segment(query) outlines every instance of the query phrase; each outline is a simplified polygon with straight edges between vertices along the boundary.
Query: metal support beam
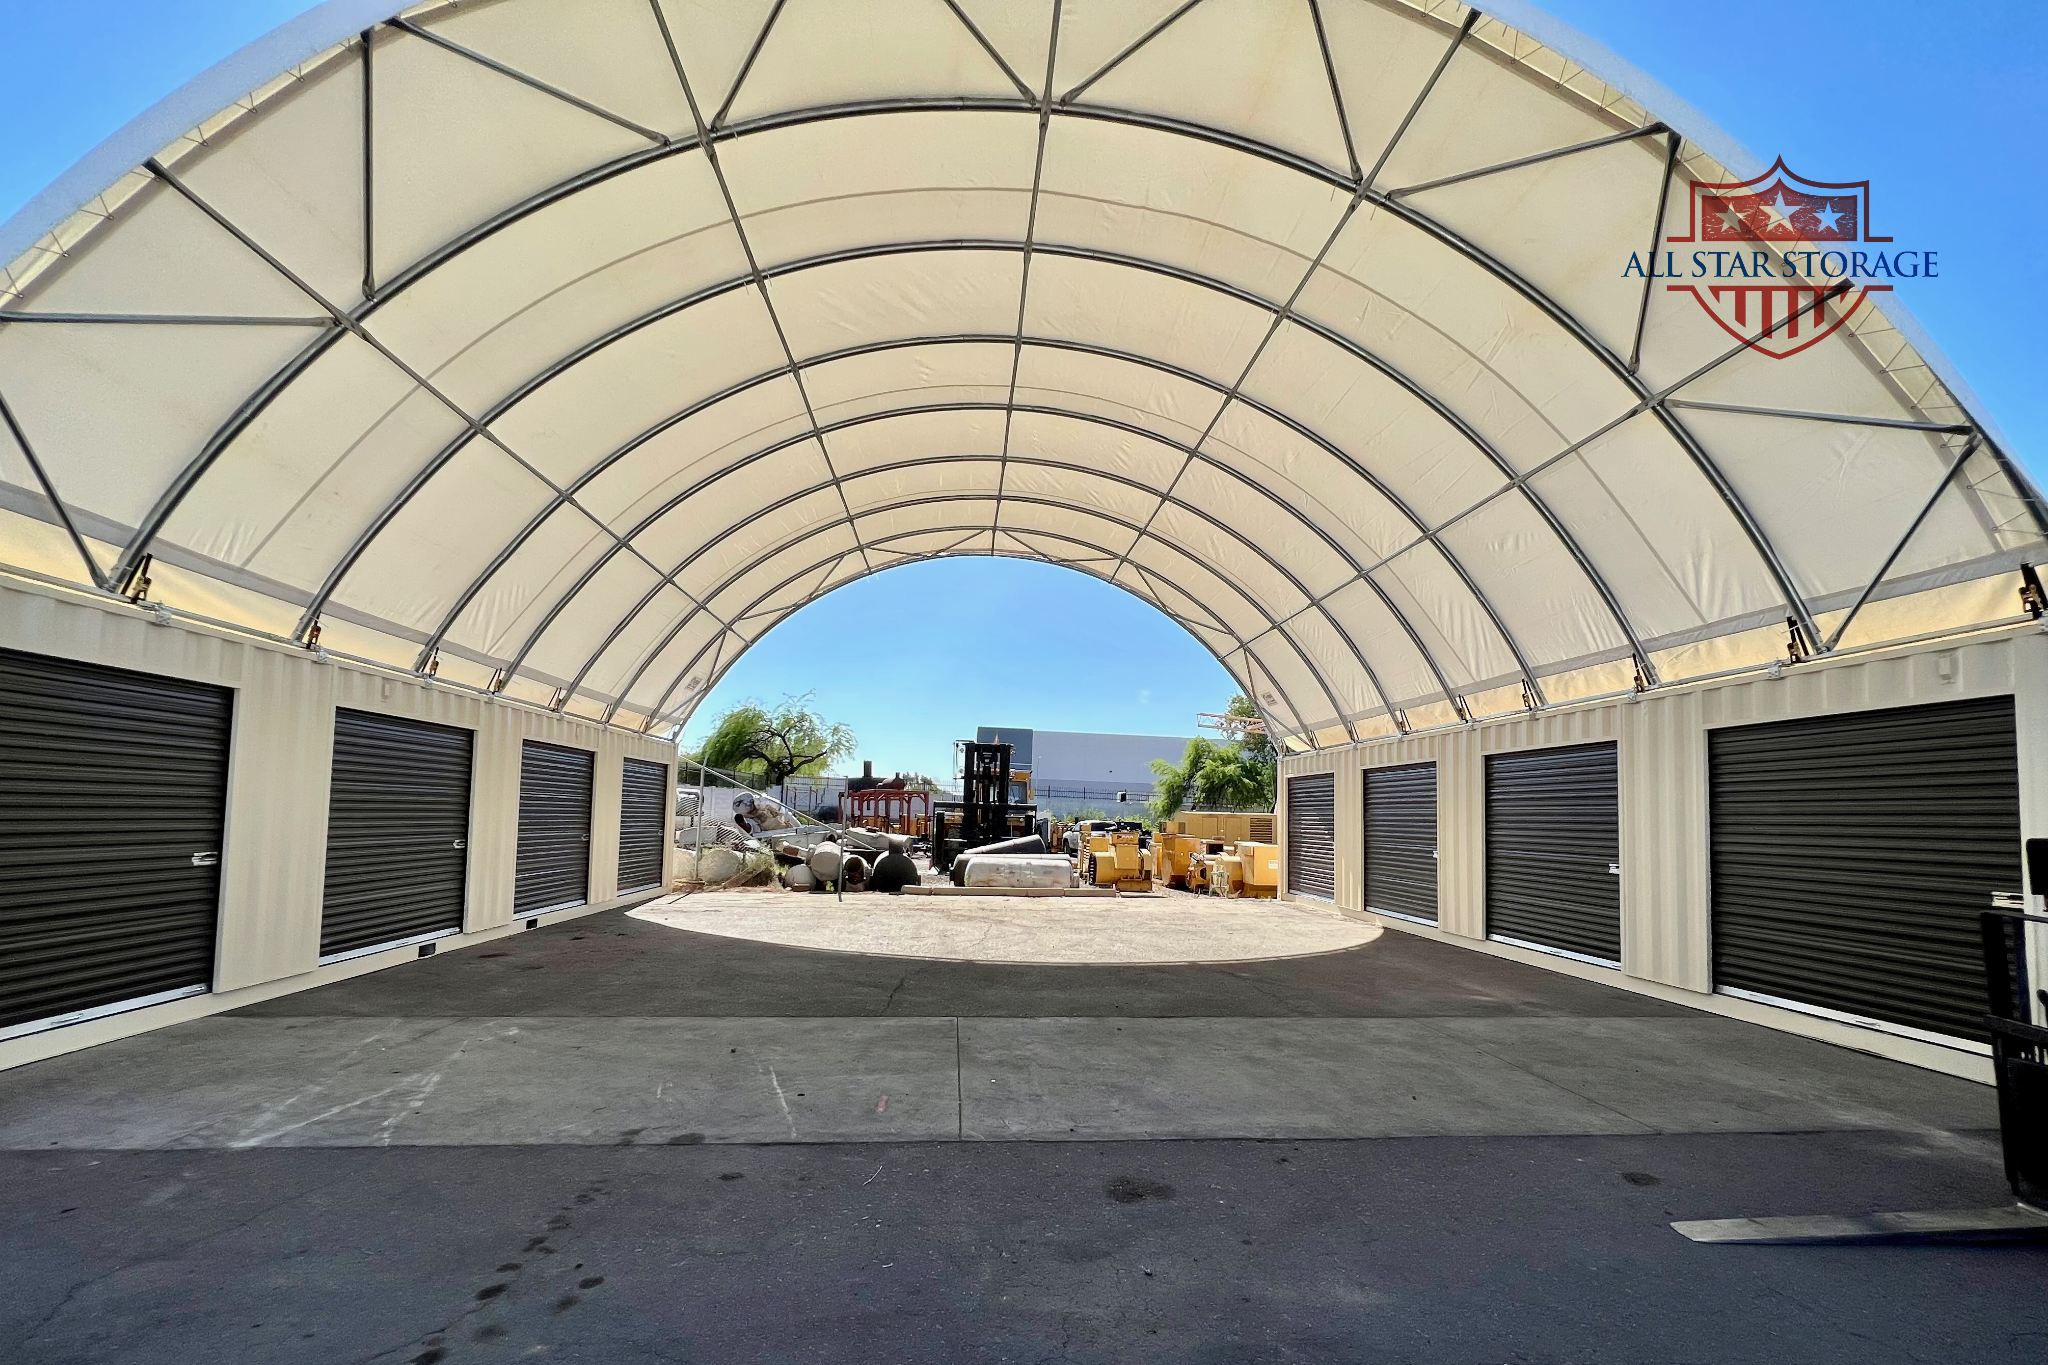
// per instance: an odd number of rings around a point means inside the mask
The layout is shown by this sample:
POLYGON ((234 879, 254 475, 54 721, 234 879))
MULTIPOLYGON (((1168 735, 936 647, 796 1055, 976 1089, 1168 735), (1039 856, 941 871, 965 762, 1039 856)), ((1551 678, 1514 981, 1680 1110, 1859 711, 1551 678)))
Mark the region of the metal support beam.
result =
POLYGON ((330 317, 73 313, 65 312, 31 313, 0 309, 0 325, 25 323, 75 325, 139 325, 229 327, 331 327, 337 325, 330 317))
MULTIPOLYGON (((836 486, 840 479, 794 353, 728 181, 672 35, 664 12, 657 2, 653 9, 667 52, 695 124, 698 144, 702 147, 737 238, 745 256, 752 279, 795 384, 820 455, 836 486)), ((838 493, 843 506, 851 514, 842 488, 838 493)))
POLYGON ((387 25, 433 45, 639 136, 657 145, 666 145, 670 139, 664 134, 644 126, 553 85, 446 38, 403 17, 394 17, 386 21, 387 25))
POLYGON ((1654 122, 1637 128, 1435 179, 1387 191, 1391 198, 1409 196, 1622 143, 1668 131, 1662 123, 1654 122))
MULTIPOLYGON (((775 443, 701 479, 645 515, 623 539, 631 540, 713 484, 807 438, 800 434, 775 443)), ((592 563, 536 624, 506 669, 508 677, 519 669, 523 661, 562 612, 598 574, 614 552, 608 552, 592 563)), ((1282 563, 1260 545, 1223 520, 1191 504, 1176 504, 1247 550, 1283 578, 1305 599, 1313 599, 1313 593, 1282 563)), ((841 483, 837 479, 804 487, 762 507, 750 509, 740 521, 705 536, 697 554, 718 543, 738 526, 841 483)), ((858 480, 915 468, 960 463, 992 463, 989 455, 957 456, 911 458, 871 467, 846 477, 858 480)), ((1325 618, 1348 646, 1361 669, 1379 692, 1377 673, 1340 622, 1325 612, 1325 618)), ((837 429, 900 417, 907 412, 933 412, 947 409, 929 406, 922 408, 866 414, 833 425, 837 429)), ((659 593, 659 583, 615 626, 602 648, 609 645, 659 593)), ((1090 414, 1058 412, 1063 416, 1116 427, 1158 440, 1140 428, 1090 414)), ((1409 629, 1411 641, 1434 672, 1436 666, 1423 643, 1389 600, 1387 609, 1409 629)), ((1137 480, 1103 471, 1089 471, 1091 476, 1151 492, 1148 486, 1137 480)), ((1092 516, 1135 531, 1137 526, 1100 510, 1086 509, 1092 516)), ((848 505, 845 509, 845 522, 858 538, 857 516, 871 516, 873 510, 855 515, 848 505)), ((1200 564, 1200 558, 1160 537, 1155 541, 1200 564)), ((994 409, 996 404, 954 405, 958 408, 994 409)), ((1330 699, 1334 710, 1340 714, 1345 710, 1332 692, 1330 699)), ((1034 459, 1028 463, 1059 468, 1071 467, 1034 459)), ((576 675, 580 679, 595 661, 594 655, 576 675)), ((1270 623, 1276 620, 1261 604, 1259 611, 1270 623)), ((1290 643, 1305 660, 1310 656, 1288 637, 1290 643)), ((991 494, 977 493, 973 498, 987 501, 991 494)), ((706 602, 716 599, 716 591, 703 596, 706 602)), ((1256 481, 1246 478, 1241 481, 1255 489, 1256 481)), ((1047 499, 1032 499, 1042 505, 1054 505, 1047 499)), ((672 580, 686 565, 665 576, 672 580)), ((1447 698, 1452 695, 1447 682, 1443 683, 1447 698)), ((1328 691, 1328 683, 1318 674, 1319 680, 1328 691)), ((946 497, 933 497, 931 501, 947 501, 946 497)))
MULTIPOLYGON (((620 156, 573 175, 480 222, 399 271, 353 314, 358 322, 396 294, 498 232, 580 192, 661 159, 698 150, 704 134, 620 156)), ((330 328, 255 390, 164 490, 122 556, 128 566, 146 550, 180 502, 239 433, 338 340, 341 328, 330 328)), ((1358 180, 1256 139, 1180 120, 1093 105, 1067 104, 1064 98, 1053 111, 1056 116, 1094 119, 1201 141, 1264 160, 1334 187, 1355 192, 1358 180)), ((1477 263, 1534 304, 1609 369, 1626 376, 1627 365, 1608 351, 1576 318, 1499 259, 1382 192, 1368 190, 1368 197, 1393 215, 1477 263)), ((1037 112, 1029 100, 977 97, 889 98, 783 112, 731 126, 720 126, 711 138, 718 140, 804 124, 919 110, 982 111, 1008 114, 1037 112)), ((1664 403, 1654 411, 1735 515, 1784 592, 1790 584, 1773 548, 1694 439, 1664 403)), ((2032 483, 1993 442, 1985 445, 2026 504, 2037 528, 2048 529, 2048 513, 2032 483)))
POLYGON ((1850 425, 1856 425, 1954 435, 1968 435, 1976 432, 1977 428, 1970 424, 1939 423, 1880 417, 1825 413, 1680 399, 1675 397, 1666 399, 1666 405, 1677 408, 1850 425))
POLYGON ((1837 627, 1822 646, 1820 653, 1833 653, 1857 616, 1883 581, 1899 557, 1961 471, 1979 449, 1981 439, 1973 434, 1960 453, 1943 473, 1924 504, 1887 555, 1837 627))
MULTIPOLYGON (((990 551, 993 555, 1002 512, 1002 494, 1006 485, 1015 403, 1023 352, 1031 273, 1051 109, 1052 87, 1057 58, 1063 0, 1053 0, 1043 87, 1039 96, 1034 165, 1020 268, 1020 286, 1007 399, 1011 409, 1005 415, 995 508, 991 518, 990 551)), ((959 14, 954 0, 946 1, 959 14)))
MULTIPOLYGON (((955 0, 943 0, 948 9, 1001 71, 1022 98, 1035 100, 1039 98, 1004 58, 998 50, 955 0)), ((1053 0, 1052 36, 1051 43, 1056 47, 1061 0, 1053 0)), ((1046 98, 1049 100, 1052 59, 1048 57, 1046 98)))
POLYGON ((1156 23, 1136 40, 1121 50, 1102 66, 1059 97, 1059 103, 1067 105, 1192 10, 1202 0, 1186 0, 1181 5, 1156 23))
POLYGON ((375 299, 377 292, 374 246, 375 238, 374 199, 374 86, 372 51, 374 30, 374 25, 361 32, 361 137, 360 141, 361 169, 361 220, 363 271, 361 288, 365 300, 375 299))
POLYGON ((1322 0, 1308 0, 1310 13, 1325 74, 1346 152, 1347 164, 1351 176, 1362 183, 1364 178, 1346 111, 1340 82, 1336 73, 1322 10, 1322 0))
MULTIPOLYGON (((714 115, 710 125, 714 129, 724 128, 732 106, 784 7, 786 0, 774 0, 766 19, 750 45, 730 88, 714 115)), ((663 30, 666 38, 666 16, 660 7, 659 0, 648 0, 663 30)))
POLYGON ((84 563, 92 586, 111 592, 114 581, 104 575, 15 414, 6 402, 4 394, 0 394, 0 424, 5 426, 28 466, 41 491, 84 563))
MULTIPOLYGON (((1091 576, 1152 605, 1180 625, 1229 672, 1229 665, 1183 619, 1163 604, 1144 597, 1126 585, 1113 581, 1101 573, 1070 562, 1060 562, 1060 566, 1091 576)), ((707 641, 678 672, 647 712, 650 725, 657 722, 675 689, 691 674, 707 650, 733 632, 724 629, 711 641, 707 641)), ((678 621, 664 637, 645 656, 626 687, 618 693, 621 705, 646 671, 689 622, 687 618, 678 621)), ((847 551, 818 561, 788 576, 781 582, 767 589, 747 605, 747 612, 801 578, 827 564, 844 561, 847 551)), ((1115 551, 1091 541, 1055 532, 1034 530, 1032 534, 1074 545, 1094 552, 1105 559, 1113 557, 1115 551)), ((741 572, 739 576, 803 540, 835 528, 828 524, 809 528, 779 545, 756 561, 755 565, 741 572)), ((843 587, 880 572, 925 558, 942 558, 946 552, 907 558, 881 568, 866 568, 835 586, 843 587)), ((980 526, 970 527, 948 526, 919 528, 894 534, 886 539, 900 539, 911 535, 944 534, 963 529, 979 532, 980 526)), ((1283 687, 1275 681, 1274 686, 1294 717, 1296 733, 1308 734, 1307 723, 1288 697, 1283 687)), ((771 625, 744 642, 740 651, 728 660, 722 660, 725 669, 729 669, 759 639, 773 629, 771 625)), ((1238 651, 1249 659, 1257 658, 1234 632, 1225 627, 1222 633, 1229 634, 1238 644, 1238 651)), ((892 505, 888 510, 919 505, 926 501, 920 499, 892 505)), ((699 696, 716 684, 716 676, 707 677, 699 696)), ((799 608, 793 606, 784 610, 784 616, 799 608)), ((961 500, 971 495, 956 495, 951 500, 961 500)), ((1257 611, 1257 603, 1246 600, 1257 611)), ((1022 501, 1021 496, 1012 500, 1022 501)), ((1033 557, 1043 559, 1042 554, 1033 557)))
POLYGON ((1655 253, 1662 242, 1664 224, 1671 187, 1683 140, 1675 131, 1667 135, 1666 156, 1657 201, 1653 215, 1647 260, 1650 264, 1645 273, 1627 366, 1631 375, 1639 369, 1641 352, 1655 275, 1654 266, 1655 253))

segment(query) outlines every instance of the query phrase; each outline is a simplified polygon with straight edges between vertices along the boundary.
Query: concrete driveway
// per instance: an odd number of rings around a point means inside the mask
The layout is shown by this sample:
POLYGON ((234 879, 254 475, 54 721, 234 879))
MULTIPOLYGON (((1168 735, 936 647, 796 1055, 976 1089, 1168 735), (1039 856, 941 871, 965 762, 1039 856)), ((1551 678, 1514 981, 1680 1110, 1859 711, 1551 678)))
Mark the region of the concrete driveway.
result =
POLYGON ((1671 1219, 2003 1203, 1991 1092, 1979 1086, 1401 934, 1309 956, 1190 965, 1003 965, 830 952, 748 941, 614 911, 0 1074, 0 1357, 12 1361, 1201 1361, 2035 1360, 2048 1344, 2048 1251, 2038 1247, 1712 1248, 1669 1231, 1671 1219))

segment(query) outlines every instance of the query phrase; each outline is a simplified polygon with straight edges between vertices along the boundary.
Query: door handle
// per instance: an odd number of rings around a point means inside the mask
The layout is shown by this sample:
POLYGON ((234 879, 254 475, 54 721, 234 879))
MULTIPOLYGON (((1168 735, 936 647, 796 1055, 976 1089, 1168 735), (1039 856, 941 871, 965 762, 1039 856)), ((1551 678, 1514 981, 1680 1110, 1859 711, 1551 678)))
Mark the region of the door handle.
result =
POLYGON ((466 848, 466 840, 459 838, 453 841, 452 847, 459 850, 466 848))
POLYGON ((209 851, 207 852, 196 852, 191 855, 190 862, 193 867, 204 867, 217 866, 219 862, 219 851, 209 851))

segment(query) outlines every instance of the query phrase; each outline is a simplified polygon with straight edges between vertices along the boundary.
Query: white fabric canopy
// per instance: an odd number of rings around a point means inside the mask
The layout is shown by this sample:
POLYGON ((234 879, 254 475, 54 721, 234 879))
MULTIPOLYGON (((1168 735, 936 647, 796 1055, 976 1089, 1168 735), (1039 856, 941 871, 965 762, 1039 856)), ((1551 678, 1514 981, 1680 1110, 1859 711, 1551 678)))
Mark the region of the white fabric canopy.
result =
POLYGON ((1379 0, 487 0, 383 9, 334 0, 165 102, 0 232, 0 558, 14 567, 181 610, 642 729, 676 724, 762 633, 835 586, 920 558, 981 553, 1045 560, 1103 578, 1172 615, 1235 675, 1293 747, 1314 747, 2012 617, 2018 566, 2043 551, 2042 500, 1890 313, 1869 301, 1827 340, 1784 360, 1743 347, 1689 298, 1623 270, 1687 213, 1690 180, 1735 180, 1754 167, 1618 63, 1603 78, 1549 44, 1589 47, 1522 8, 1379 0))

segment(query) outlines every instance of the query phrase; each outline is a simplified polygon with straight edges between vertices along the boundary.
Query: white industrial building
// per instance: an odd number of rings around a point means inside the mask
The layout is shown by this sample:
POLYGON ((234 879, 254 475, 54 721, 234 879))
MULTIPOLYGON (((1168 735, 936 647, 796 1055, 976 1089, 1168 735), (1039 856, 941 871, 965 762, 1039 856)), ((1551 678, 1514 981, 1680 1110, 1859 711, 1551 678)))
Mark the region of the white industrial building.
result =
POLYGON ((1156 791, 1152 761, 1181 762, 1189 739, 1182 737, 1055 731, 1016 727, 980 727, 976 736, 979 742, 1007 742, 1013 744, 1012 770, 1030 772, 1036 801, 1042 812, 1058 817, 1090 809, 1135 816, 1156 791))

